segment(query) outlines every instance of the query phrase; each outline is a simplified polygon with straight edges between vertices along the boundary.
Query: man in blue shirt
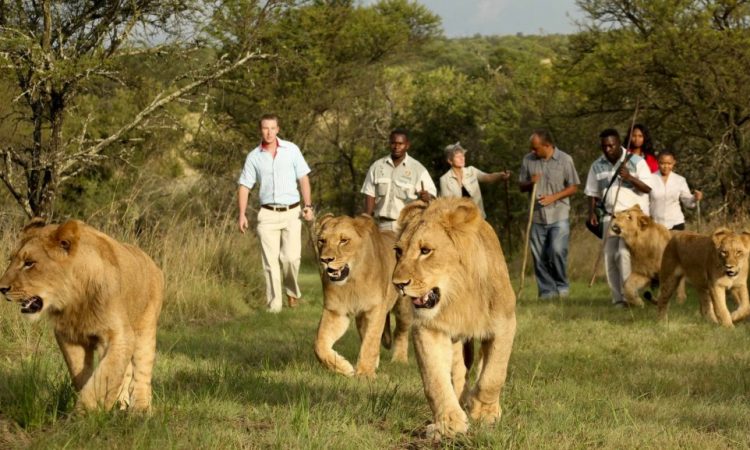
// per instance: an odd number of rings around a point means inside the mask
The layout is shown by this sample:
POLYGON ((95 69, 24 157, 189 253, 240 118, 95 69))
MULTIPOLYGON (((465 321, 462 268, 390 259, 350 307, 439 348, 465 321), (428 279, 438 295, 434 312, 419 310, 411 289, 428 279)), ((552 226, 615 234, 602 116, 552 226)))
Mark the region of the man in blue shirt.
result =
POLYGON ((257 218, 257 232, 261 244, 263 265, 266 283, 266 298, 268 311, 276 313, 282 310, 282 275, 289 307, 297 306, 301 293, 297 282, 301 255, 301 228, 300 213, 307 222, 314 218, 308 174, 310 170, 299 148, 294 143, 277 138, 279 128, 277 115, 267 114, 261 117, 259 125, 262 137, 261 144, 249 153, 238 181, 239 229, 244 234, 248 227, 246 212, 249 193, 257 181, 260 185, 259 190, 260 207, 257 218), (300 211, 300 192, 304 201, 300 211))

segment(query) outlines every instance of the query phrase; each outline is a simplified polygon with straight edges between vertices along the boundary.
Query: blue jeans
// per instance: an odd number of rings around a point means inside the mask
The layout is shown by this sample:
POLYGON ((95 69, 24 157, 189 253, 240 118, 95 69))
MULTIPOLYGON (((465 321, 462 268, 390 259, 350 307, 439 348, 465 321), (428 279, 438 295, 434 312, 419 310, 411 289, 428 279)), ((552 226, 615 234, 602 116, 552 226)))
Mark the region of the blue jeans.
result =
POLYGON ((569 292, 569 284, 567 276, 567 260, 570 229, 569 220, 565 219, 551 224, 532 223, 530 245, 535 265, 535 272, 540 298, 551 298, 557 296, 567 296, 569 292))

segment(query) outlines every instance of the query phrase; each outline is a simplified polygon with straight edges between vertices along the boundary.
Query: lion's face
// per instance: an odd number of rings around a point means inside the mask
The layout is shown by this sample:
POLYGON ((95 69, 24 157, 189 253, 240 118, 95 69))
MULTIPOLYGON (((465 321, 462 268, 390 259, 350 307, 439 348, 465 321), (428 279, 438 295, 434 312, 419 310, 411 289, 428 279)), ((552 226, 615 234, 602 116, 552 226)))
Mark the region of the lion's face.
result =
POLYGON ((74 222, 60 226, 42 226, 42 222, 32 222, 24 230, 19 247, 11 254, 10 263, 0 281, 0 290, 7 300, 20 304, 22 314, 33 320, 41 316, 44 311, 62 309, 62 300, 66 287, 65 282, 70 265, 69 260, 74 249, 77 229, 74 222))
POLYGON ((481 215, 475 205, 469 201, 461 202, 435 202, 431 210, 419 202, 412 203, 403 210, 399 221, 403 230, 395 246, 397 261, 392 280, 397 289, 404 295, 410 296, 416 314, 425 318, 435 317, 452 299, 461 297, 461 284, 466 282, 463 276, 466 268, 462 266, 463 256, 451 234, 460 230, 475 229, 482 221, 481 215))
POLYGON ((747 263, 750 250, 750 233, 746 232, 739 234, 734 233, 729 230, 724 228, 720 228, 713 233, 712 238, 716 247, 717 253, 725 274, 730 277, 734 277, 741 273, 747 263))
POLYGON ((317 247, 323 271, 330 281, 337 284, 344 284, 358 262, 358 254, 365 241, 366 234, 377 230, 371 218, 367 217, 362 217, 353 218, 345 216, 335 217, 327 216, 320 219, 317 234, 317 247))
POLYGON ((651 225, 652 219, 644 213, 638 205, 636 205, 628 209, 615 214, 610 228, 612 235, 628 238, 636 235, 641 230, 651 225))

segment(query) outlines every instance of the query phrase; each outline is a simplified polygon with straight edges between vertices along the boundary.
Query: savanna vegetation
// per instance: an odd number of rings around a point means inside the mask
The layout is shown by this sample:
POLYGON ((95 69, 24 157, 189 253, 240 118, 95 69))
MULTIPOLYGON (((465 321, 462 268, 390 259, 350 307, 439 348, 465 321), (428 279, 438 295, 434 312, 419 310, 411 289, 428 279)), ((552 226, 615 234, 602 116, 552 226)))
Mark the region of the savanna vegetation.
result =
MULTIPOLYGON (((70 417, 74 395, 48 326, 24 323, 14 305, 2 304, 0 329, 0 447, 226 448, 416 448, 432 445, 420 434, 430 415, 412 356, 409 367, 383 362, 376 381, 342 379, 323 370, 315 361, 311 345, 321 306, 320 285, 307 248, 304 272, 306 304, 275 317, 262 312, 263 282, 254 237, 236 233, 235 181, 247 151, 257 143, 257 117, 268 110, 281 115, 282 136, 299 144, 312 168, 313 196, 319 211, 353 214, 361 210, 360 186, 369 163, 384 153, 388 130, 398 126, 412 130, 412 153, 437 177, 446 169, 441 148, 458 140, 469 150, 469 163, 485 170, 518 170, 532 128, 549 127, 561 148, 573 155, 581 178, 598 153, 598 131, 611 125, 625 131, 638 104, 638 121, 649 124, 658 147, 678 153, 678 171, 706 193, 702 218, 715 224, 744 225, 750 191, 750 2, 741 0, 578 0, 586 15, 572 35, 444 37, 437 15, 409 0, 381 0, 365 6, 350 0, 252 0, 99 2, 37 0, 0 3, 0 217, 3 259, 11 249, 18 229, 30 216, 83 219, 125 241, 140 244, 166 272, 167 288, 155 377, 155 412, 147 418, 113 412, 70 417)), ((497 427, 474 427, 468 435, 443 445, 472 448, 671 447, 718 448, 748 447, 748 327, 729 332, 700 321, 694 296, 675 309, 669 325, 656 325, 654 310, 622 311, 609 307, 605 285, 587 288, 581 281, 565 303, 540 304, 525 297, 519 304, 519 330, 502 403, 506 413, 497 427)), ((512 183, 484 188, 486 209, 517 275, 526 199, 512 183)), ((598 241, 576 228, 572 245, 571 275, 587 281, 598 241)), ((341 348, 348 358, 356 354, 356 333, 350 332, 341 348)), ((574 201, 574 226, 585 211, 581 194, 574 201)))

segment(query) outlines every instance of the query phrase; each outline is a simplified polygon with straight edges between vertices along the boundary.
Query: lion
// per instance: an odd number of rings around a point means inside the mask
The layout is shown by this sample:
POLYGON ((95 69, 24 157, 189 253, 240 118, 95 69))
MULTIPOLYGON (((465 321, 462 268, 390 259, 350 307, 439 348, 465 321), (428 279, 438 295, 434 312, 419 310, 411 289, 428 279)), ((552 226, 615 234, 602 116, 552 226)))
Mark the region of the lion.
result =
POLYGON ((373 377, 379 364, 381 333, 385 346, 390 346, 390 326, 386 326, 389 311, 393 310, 396 316, 396 325, 393 340, 393 361, 407 363, 408 335, 411 319, 411 307, 408 300, 400 298, 390 280, 395 263, 393 251, 395 236, 391 231, 380 231, 372 218, 366 215, 355 217, 326 215, 319 220, 316 231, 324 298, 324 309, 318 328, 314 346, 315 353, 320 362, 330 370, 348 376, 357 375, 373 377), (332 347, 343 336, 349 325, 352 315, 355 319, 361 342, 356 368, 332 347))
POLYGON ((462 408, 462 403, 471 418, 492 423, 501 417, 500 396, 505 380, 516 329, 515 298, 501 246, 495 233, 472 200, 460 198, 439 198, 428 204, 419 201, 411 203, 402 210, 398 223, 402 231, 395 247, 397 261, 392 280, 397 289, 410 298, 414 310, 413 333, 415 351, 426 396, 433 414, 433 423, 427 427, 427 435, 436 439, 468 431, 467 415, 462 408), (479 372, 475 387, 469 389, 462 352, 462 342, 473 338, 481 341, 479 372))
MULTIPOLYGON (((640 291, 658 278, 663 252, 672 235, 666 227, 656 222, 642 211, 638 204, 630 208, 615 214, 610 229, 613 234, 623 239, 631 254, 631 274, 624 283, 624 295, 627 302, 630 306, 642 307, 644 304, 639 294, 640 291)), ((680 283, 678 290, 678 302, 683 303, 686 297, 684 283, 680 283)), ((651 301, 650 297, 646 298, 651 301)))
POLYGON ((664 320, 667 316, 668 303, 677 285, 683 278, 687 278, 699 293, 701 313, 707 319, 726 327, 733 327, 733 323, 741 320, 750 315, 750 303, 747 284, 748 272, 748 257, 750 250, 750 232, 735 233, 723 227, 716 230, 709 236, 688 232, 679 233, 672 237, 665 249, 660 270, 660 277, 662 284, 658 299, 659 319, 664 320), (730 291, 738 305, 737 309, 730 314, 726 304, 726 289, 730 291))
POLYGON ((45 224, 43 219, 33 219, 22 231, 19 244, 12 254, 9 266, 0 280, 0 291, 8 300, 19 304, 21 313, 32 321, 45 314, 51 319, 56 339, 70 373, 74 387, 79 393, 75 410, 111 409, 118 400, 121 407, 141 411, 150 411, 152 393, 151 380, 155 354, 157 322, 162 306, 164 283, 163 274, 150 257, 136 247, 119 242, 80 221, 73 220, 60 224, 45 224), (95 352, 99 354, 99 364, 94 365, 95 352))

